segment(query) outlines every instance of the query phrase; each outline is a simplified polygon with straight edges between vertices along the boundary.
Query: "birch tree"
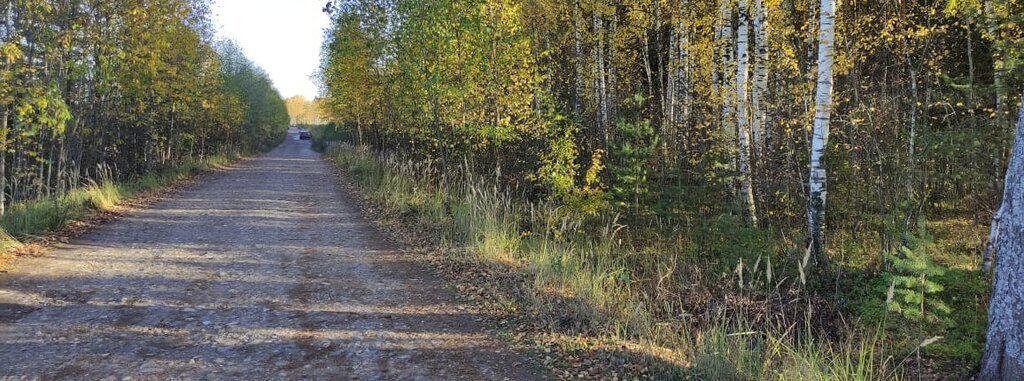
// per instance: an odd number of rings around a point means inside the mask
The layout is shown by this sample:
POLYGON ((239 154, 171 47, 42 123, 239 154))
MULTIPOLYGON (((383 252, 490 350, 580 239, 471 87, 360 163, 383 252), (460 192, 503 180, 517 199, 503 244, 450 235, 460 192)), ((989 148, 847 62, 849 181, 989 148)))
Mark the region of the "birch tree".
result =
POLYGON ((735 100, 736 100, 737 144, 738 153, 737 160, 739 176, 740 196, 744 209, 744 216, 751 225, 757 225, 756 209, 751 178, 750 145, 751 114, 750 105, 748 101, 750 97, 748 81, 749 65, 749 10, 747 0, 739 0, 737 13, 739 23, 737 32, 735 100))
POLYGON ((824 227, 826 196, 826 171, 823 161, 828 142, 832 105, 836 0, 821 0, 820 5, 817 69, 817 81, 815 99, 814 121, 812 131, 809 172, 808 215, 809 248, 819 266, 828 266, 828 261, 824 245, 824 227))
POLYGON ((754 15, 753 20, 754 42, 754 50, 755 54, 753 72, 753 86, 751 98, 752 119, 753 123, 752 127, 753 145, 755 153, 764 148, 767 119, 767 105, 765 101, 768 83, 768 56, 767 47, 768 39, 767 8, 764 4, 764 0, 754 0, 754 15))
POLYGON ((720 0, 718 40, 719 47, 720 87, 720 94, 722 94, 721 119, 722 133, 725 139, 725 145, 730 146, 735 136, 733 120, 735 116, 735 104, 732 98, 731 79, 731 74, 733 63, 733 49, 732 4, 731 0, 720 0))
POLYGON ((986 381, 1007 381, 1024 379, 1024 104, 1018 112, 1016 135, 1005 178, 1003 197, 1001 206, 992 223, 993 227, 990 241, 998 257, 995 272, 992 297, 989 306, 988 330, 979 380, 986 381))
POLYGON ((573 114, 578 124, 582 114, 583 80, 583 63, 582 38, 581 34, 582 24, 581 6, 579 0, 574 0, 572 8, 573 42, 574 87, 573 102, 573 114))
POLYGON ((601 12, 603 4, 595 4, 592 17, 592 25, 594 38, 596 42, 592 48, 593 62, 593 73, 595 105, 595 117, 601 137, 601 145, 607 149, 609 136, 608 115, 607 82, 606 59, 605 50, 606 42, 603 16, 601 12))
POLYGON ((0 25, 0 209, 35 199, 53 198, 98 178, 99 168, 115 168, 112 181, 136 177, 210 153, 253 151, 276 145, 283 137, 288 122, 283 103, 266 76, 249 75, 230 80, 224 64, 228 57, 219 56, 214 48, 205 0, 141 0, 128 2, 27 0, 5 2, 0 9, 3 15, 0 25))
POLYGON ((692 105, 692 92, 690 86, 691 82, 689 70, 689 45, 687 17, 679 14, 672 24, 672 30, 670 34, 669 55, 669 80, 665 90, 669 97, 667 114, 668 118, 667 122, 671 125, 671 133, 663 144, 668 144, 669 148, 675 148, 681 150, 686 148, 678 146, 685 135, 681 130, 682 125, 690 119, 690 109, 692 105))

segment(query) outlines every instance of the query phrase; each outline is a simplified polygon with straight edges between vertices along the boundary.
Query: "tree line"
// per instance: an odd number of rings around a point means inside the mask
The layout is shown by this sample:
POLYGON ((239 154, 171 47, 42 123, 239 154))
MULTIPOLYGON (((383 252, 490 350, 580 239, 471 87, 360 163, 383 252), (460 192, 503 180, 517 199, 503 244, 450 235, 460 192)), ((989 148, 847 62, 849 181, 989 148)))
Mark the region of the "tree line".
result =
POLYGON ((0 215, 11 203, 57 195, 103 176, 126 179, 210 155, 251 152, 270 148, 282 139, 289 119, 283 102, 266 75, 231 42, 214 42, 207 0, 154 0, 132 1, 89 0, 6 0, 0 8, 0 161, 0 215))
MULTIPOLYGON (((715 0, 335 0, 324 8, 334 16, 323 50, 321 77, 324 110, 360 143, 434 164, 444 183, 454 162, 496 179, 508 189, 525 189, 526 198, 550 200, 583 217, 613 212, 635 227, 698 218, 733 216, 741 223, 784 237, 807 237, 795 256, 824 270, 864 263, 875 269, 891 269, 929 217, 956 215, 986 225, 998 208, 1014 135, 1015 114, 1024 77, 1024 3, 1014 0, 887 1, 715 0), (869 254, 833 258, 850 242, 873 242, 869 254)), ((984 268, 994 262, 986 253, 984 268)))
POLYGON ((292 125, 303 125, 310 126, 323 124, 321 113, 320 98, 309 100, 299 94, 285 99, 286 106, 290 117, 290 121, 292 125))

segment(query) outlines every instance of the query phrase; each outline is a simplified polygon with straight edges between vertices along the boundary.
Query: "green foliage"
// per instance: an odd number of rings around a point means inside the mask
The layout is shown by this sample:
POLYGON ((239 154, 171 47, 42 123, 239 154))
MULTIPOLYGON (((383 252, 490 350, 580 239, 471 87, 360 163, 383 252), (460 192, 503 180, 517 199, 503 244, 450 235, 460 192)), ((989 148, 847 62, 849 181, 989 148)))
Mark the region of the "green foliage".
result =
POLYGON ((538 180, 546 187, 552 198, 563 200, 569 200, 577 190, 577 180, 579 167, 577 146, 574 140, 574 130, 572 126, 565 123, 557 123, 564 122, 564 118, 558 118, 548 140, 549 144, 549 149, 541 158, 537 176, 538 180))
POLYGON ((351 130, 336 122, 329 122, 325 124, 312 126, 310 130, 312 137, 312 149, 318 152, 325 152, 330 144, 336 142, 347 142, 354 145, 355 140, 351 130))
POLYGON ((947 269, 933 262, 929 254, 931 239, 925 228, 925 222, 921 221, 918 236, 908 235, 905 238, 906 243, 900 246, 898 254, 885 253, 884 257, 892 269, 885 272, 882 277, 889 283, 886 299, 887 309, 899 313, 907 319, 935 321, 945 318, 951 311, 948 305, 936 297, 945 288, 936 280, 946 274, 947 269))
POLYGON ((603 150, 595 150, 586 171, 580 178, 579 152, 575 140, 575 128, 566 122, 564 118, 555 116, 552 131, 548 137, 549 147, 548 151, 542 154, 535 179, 545 187, 549 199, 554 200, 567 207, 564 214, 570 216, 595 217, 609 206, 608 196, 601 181, 601 175, 605 168, 602 159, 603 150))
POLYGON ((241 101, 240 107, 246 112, 240 126, 241 131, 240 142, 247 151, 263 151, 277 146, 284 137, 289 121, 289 117, 285 103, 265 72, 248 59, 235 44, 229 41, 225 41, 218 45, 218 53, 223 63, 221 68, 225 89, 241 101))
MULTIPOLYGON (((594 241, 608 225, 625 247, 600 248, 625 259, 608 279, 637 284, 637 293, 676 295, 654 303, 667 306, 692 297, 695 291, 664 287, 682 275, 657 273, 667 268, 696 267, 707 270, 695 284, 715 284, 722 269, 766 258, 791 267, 786 281, 794 281, 806 227, 809 145, 815 84, 814 73, 818 3, 766 1, 765 47, 748 51, 752 66, 751 109, 759 99, 760 109, 737 110, 735 44, 723 31, 722 6, 732 6, 730 24, 740 19, 734 2, 501 0, 356 0, 331 2, 333 23, 323 50, 321 76, 329 117, 354 134, 350 140, 399 156, 431 174, 464 166, 467 172, 446 177, 455 194, 468 177, 499 190, 519 189, 518 201, 539 205, 532 212, 544 221, 523 234, 549 235, 560 242, 579 234, 594 241), (746 227, 736 217, 738 169, 748 167, 760 228, 746 227), (737 115, 754 115, 751 153, 747 167, 738 163, 737 115), (679 264, 654 261, 647 257, 673 258, 666 246, 688 254, 679 264), (768 82, 763 90, 756 85, 760 65, 768 82), (763 126, 755 126, 758 112, 764 112, 763 126)), ((1021 43, 1024 39, 1024 9, 1019 1, 948 0, 935 3, 857 2, 841 4, 836 20, 835 78, 831 136, 824 160, 828 175, 825 251, 833 255, 836 275, 811 279, 814 292, 832 292, 845 321, 878 323, 894 315, 878 300, 891 286, 903 312, 919 301, 911 290, 924 290, 925 319, 942 316, 940 301, 954 310, 946 317, 958 322, 956 338, 929 347, 946 358, 969 359, 977 353, 986 297, 985 278, 969 275, 977 247, 947 248, 955 243, 984 242, 984 238, 943 237, 921 248, 909 240, 887 260, 880 253, 895 245, 903 225, 885 211, 937 216, 937 221, 972 220, 956 231, 982 230, 997 198, 1009 145, 1008 117, 1024 76, 1021 43), (944 275, 927 275, 933 266, 950 268, 944 275)), ((544 271, 558 272, 577 261, 593 266, 592 252, 545 256, 544 271)), ((885 339, 907 344, 921 333, 888 328, 885 339)), ((531 239, 508 246, 504 235, 497 234, 489 251, 531 247, 531 239)), ((413 215, 432 210, 431 202, 403 201, 403 213, 413 215)), ((476 212, 455 202, 452 217, 471 225, 476 212)), ((913 325, 929 332, 943 323, 923 321, 913 325)), ((755 46, 759 27, 751 26, 755 46)))
POLYGON ((50 131, 58 135, 63 133, 67 122, 71 117, 69 109, 54 87, 49 87, 45 89, 35 87, 26 89, 19 98, 20 102, 14 105, 15 123, 24 127, 21 131, 22 136, 33 136, 44 130, 50 131))
MULTIPOLYGON (((558 337, 573 337, 572 330, 560 329, 558 325, 575 325, 588 337, 598 328, 617 332, 602 340, 618 346, 631 341, 641 342, 639 354, 652 347, 666 363, 647 376, 657 379, 677 378, 787 380, 793 379, 844 380, 899 379, 881 335, 875 331, 837 344, 813 333, 798 337, 790 327, 757 327, 731 315, 700 326, 673 314, 673 319, 658 321, 659 301, 651 299, 641 280, 648 277, 664 279, 661 289, 673 289, 697 274, 673 271, 681 256, 671 249, 692 250, 681 257, 700 256, 711 259, 733 254, 738 258, 770 252, 770 243, 739 219, 711 222, 685 234, 695 238, 712 233, 715 245, 686 247, 683 241, 661 251, 636 251, 617 243, 617 224, 610 218, 599 235, 580 234, 574 223, 541 204, 528 204, 481 184, 474 177, 457 187, 451 198, 453 213, 445 212, 441 194, 420 163, 343 144, 333 146, 328 153, 376 205, 400 218, 402 224, 429 231, 428 237, 457 263, 477 265, 521 280, 522 289, 504 289, 492 297, 511 311, 538 311, 534 318, 549 321, 558 337), (741 247, 746 239, 753 243, 745 249, 741 247), (676 352, 677 358, 665 353, 665 349, 676 352)), ((670 292, 667 299, 677 303, 676 295, 670 292)), ((709 267, 702 270, 712 274, 716 269, 709 267)))
POLYGON ((649 121, 646 120, 634 123, 621 121, 617 124, 616 135, 611 152, 612 157, 617 158, 609 164, 612 179, 611 195, 619 207, 630 211, 637 216, 641 215, 648 204, 648 198, 650 194, 650 185, 648 173, 653 155, 658 144, 658 138, 653 127, 649 121))
POLYGON ((259 152, 277 145, 283 138, 289 120, 283 102, 266 75, 229 42, 214 48, 207 4, 202 0, 144 0, 125 2, 60 2, 33 0, 8 1, 2 8, 4 22, 0 32, 0 157, 5 164, 0 179, 1 205, 14 207, 39 199, 58 199, 99 178, 99 168, 114 168, 112 180, 129 180, 199 159, 222 154, 259 152))

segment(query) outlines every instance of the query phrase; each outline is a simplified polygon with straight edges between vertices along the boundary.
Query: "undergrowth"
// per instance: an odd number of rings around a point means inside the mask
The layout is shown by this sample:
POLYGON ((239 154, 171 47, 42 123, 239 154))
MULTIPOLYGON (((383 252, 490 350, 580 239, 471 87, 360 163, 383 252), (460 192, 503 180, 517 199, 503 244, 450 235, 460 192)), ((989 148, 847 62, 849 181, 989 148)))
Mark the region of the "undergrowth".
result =
POLYGON ((667 222, 657 220, 651 226, 631 227, 615 214, 582 219, 563 212, 557 205, 529 202, 464 171, 453 171, 446 196, 429 165, 344 144, 332 146, 327 152, 373 202, 399 215, 406 225, 429 231, 446 255, 457 260, 483 264, 498 274, 515 274, 525 279, 526 289, 507 302, 519 310, 536 311, 555 335, 607 338, 623 348, 641 348, 641 357, 658 366, 653 378, 851 380, 901 379, 910 358, 940 339, 928 337, 909 348, 894 348, 888 340, 884 299, 878 301, 884 317, 871 325, 841 325, 822 330, 822 321, 842 321, 823 298, 808 290, 787 252, 776 247, 774 239, 730 216, 667 222))

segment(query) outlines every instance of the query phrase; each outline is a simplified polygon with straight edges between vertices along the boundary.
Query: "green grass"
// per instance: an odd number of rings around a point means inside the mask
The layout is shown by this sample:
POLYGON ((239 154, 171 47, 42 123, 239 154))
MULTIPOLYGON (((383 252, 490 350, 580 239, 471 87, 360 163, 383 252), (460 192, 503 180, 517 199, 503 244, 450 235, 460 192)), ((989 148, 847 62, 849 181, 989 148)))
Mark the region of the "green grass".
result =
MULTIPOLYGON (((840 337, 822 337, 799 316, 770 316, 789 302, 812 307, 804 295, 775 287, 783 278, 796 279, 796 271, 772 238, 732 217, 676 221, 660 229, 626 226, 614 215, 588 220, 575 218, 554 206, 517 199, 460 170, 454 175, 447 203, 427 165, 346 145, 334 145, 327 155, 343 168, 373 201, 398 215, 407 227, 429 232, 448 256, 460 261, 469 261, 496 269, 495 273, 522 274, 530 280, 527 295, 508 302, 527 310, 538 311, 557 331, 583 337, 595 334, 633 347, 648 348, 643 358, 666 363, 657 377, 678 378, 698 376, 708 379, 778 379, 839 380, 902 379, 907 356, 916 351, 893 347, 883 326, 874 323, 848 327, 840 337), (717 311, 691 311, 697 305, 720 305, 717 311), (728 296, 737 301, 719 301, 710 299, 728 296)), ((884 321, 884 300, 878 299, 884 321)))
MULTIPOLYGON (((949 216, 926 223, 933 238, 927 252, 936 263, 946 268, 945 274, 933 279, 945 289, 934 296, 950 306, 951 312, 947 315, 940 315, 933 321, 915 321, 892 315, 886 311, 885 305, 878 302, 884 295, 889 286, 879 274, 865 271, 861 268, 852 268, 849 272, 855 275, 843 283, 843 287, 850 290, 849 314, 859 319, 861 325, 880 324, 888 319, 885 335, 894 347, 907 351, 913 350, 922 338, 942 336, 941 340, 922 350, 923 355, 932 361, 931 368, 939 369, 950 378, 959 379, 970 378, 976 371, 975 366, 980 362, 987 323, 987 301, 991 291, 991 278, 979 270, 982 246, 988 233, 988 227, 962 218, 949 216)), ((867 256, 873 253, 865 253, 860 256, 867 256)))
POLYGON ((203 160, 190 161, 178 166, 155 172, 129 181, 117 182, 107 179, 73 190, 62 196, 38 200, 16 203, 10 206, 0 221, 0 249, 7 249, 32 240, 48 232, 59 229, 69 222, 85 218, 99 211, 111 209, 119 203, 145 192, 164 187, 203 171, 227 164, 237 158, 226 156, 213 156, 203 160))

